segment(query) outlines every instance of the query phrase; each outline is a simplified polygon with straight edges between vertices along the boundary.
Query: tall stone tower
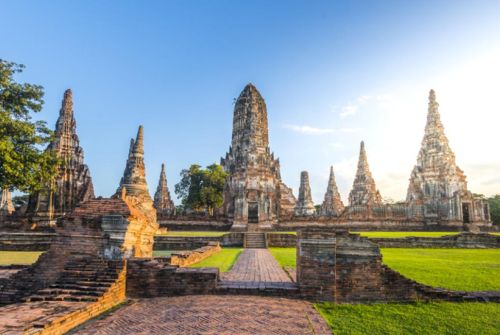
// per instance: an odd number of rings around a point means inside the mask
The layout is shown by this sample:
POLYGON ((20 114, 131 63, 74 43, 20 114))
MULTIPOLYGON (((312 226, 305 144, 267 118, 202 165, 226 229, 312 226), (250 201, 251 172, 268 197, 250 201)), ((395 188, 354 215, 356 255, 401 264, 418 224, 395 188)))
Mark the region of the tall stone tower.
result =
POLYGON ((334 173, 333 166, 330 167, 330 173, 327 190, 325 194, 324 200, 321 206, 320 211, 320 215, 330 217, 336 217, 340 216, 344 209, 344 205, 341 199, 336 183, 334 173))
POLYGON ((56 123, 55 136, 54 140, 49 145, 47 149, 54 152, 61 162, 56 177, 52 186, 40 192, 30 195, 27 211, 27 215, 34 221, 43 226, 53 224, 54 220, 70 212, 80 203, 88 200, 94 198, 94 193, 93 186, 89 170, 87 166, 84 162, 84 154, 79 142, 73 110, 72 91, 69 89, 65 91, 60 114, 56 123))
POLYGON ((295 216, 313 216, 316 212, 312 198, 308 172, 302 170, 301 175, 298 200, 295 209, 295 216))
POLYGON ((12 200, 12 196, 10 190, 8 189, 3 189, 1 190, 0 199, 0 218, 3 217, 11 215, 15 210, 12 200))
POLYGON ((256 225, 260 228, 268 228, 278 220, 292 216, 295 203, 295 199, 291 190, 281 181, 279 160, 275 159, 269 148, 267 109, 264 100, 253 84, 247 84, 236 101, 234 110, 232 139, 231 146, 225 158, 221 159, 221 164, 228 175, 225 186, 223 210, 228 220, 233 223, 233 229, 246 229, 248 223, 256 225))
POLYGON ((167 181, 165 169, 165 164, 162 165, 159 182, 157 188, 156 192, 154 196, 154 207, 156 208, 158 216, 170 216, 175 214, 175 207, 170 195, 170 193, 167 185, 167 181))
POLYGON ((353 187, 349 195, 349 202, 350 206, 357 205, 377 206, 382 204, 382 199, 380 194, 376 187, 375 182, 370 171, 366 154, 364 142, 362 141, 360 145, 360 150, 357 171, 355 179, 353 183, 353 187))
POLYGON ((407 195, 407 201, 415 215, 423 215, 427 221, 457 221, 465 223, 478 222, 486 222, 490 221, 489 208, 486 202, 474 197, 467 187, 466 177, 463 171, 457 166, 455 156, 449 145, 440 116, 435 91, 431 90, 429 94, 427 121, 424 135, 416 164, 411 174, 407 195), (417 208, 423 209, 418 212, 417 208))
POLYGON ((145 175, 144 152, 144 132, 142 124, 138 129, 137 135, 135 141, 131 139, 128 157, 124 173, 117 191, 117 195, 121 193, 124 188, 128 195, 138 196, 140 195, 152 201, 151 197, 149 193, 145 175))

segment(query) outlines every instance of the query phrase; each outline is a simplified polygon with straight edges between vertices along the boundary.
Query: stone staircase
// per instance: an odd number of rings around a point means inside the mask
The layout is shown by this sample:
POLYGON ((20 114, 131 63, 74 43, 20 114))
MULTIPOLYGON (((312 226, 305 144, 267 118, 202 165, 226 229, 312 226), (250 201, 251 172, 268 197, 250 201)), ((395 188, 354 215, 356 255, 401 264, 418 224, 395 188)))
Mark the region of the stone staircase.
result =
POLYGON ((266 238, 265 233, 259 232, 247 232, 246 234, 245 232, 244 243, 244 247, 247 248, 266 248, 266 238))
POLYGON ((64 270, 58 280, 47 288, 38 291, 34 294, 24 299, 25 302, 40 301, 70 301, 95 302, 101 296, 117 281, 119 273, 123 268, 123 261, 108 261, 98 257, 86 257, 82 258, 74 258, 66 263, 64 270))

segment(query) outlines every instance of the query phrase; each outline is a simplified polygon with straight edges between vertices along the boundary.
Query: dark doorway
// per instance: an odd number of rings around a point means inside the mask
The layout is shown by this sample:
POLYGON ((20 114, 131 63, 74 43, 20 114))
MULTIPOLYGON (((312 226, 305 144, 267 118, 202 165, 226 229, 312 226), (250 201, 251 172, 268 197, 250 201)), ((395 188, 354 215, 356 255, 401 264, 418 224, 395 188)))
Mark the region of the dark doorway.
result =
POLYGON ((463 203, 462 205, 463 223, 470 223, 470 204, 468 203, 463 203))
POLYGON ((258 203, 256 202, 249 202, 248 205, 248 223, 258 223, 259 219, 258 203))

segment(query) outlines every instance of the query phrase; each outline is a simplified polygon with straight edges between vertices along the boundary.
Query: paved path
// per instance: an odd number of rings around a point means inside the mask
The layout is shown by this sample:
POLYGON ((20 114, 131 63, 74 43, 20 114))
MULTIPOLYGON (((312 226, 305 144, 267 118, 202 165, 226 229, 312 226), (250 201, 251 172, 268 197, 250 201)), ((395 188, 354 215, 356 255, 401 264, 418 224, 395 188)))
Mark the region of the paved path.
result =
POLYGON ((284 270, 280 266, 270 252, 266 249, 245 249, 240 255, 230 272, 222 274, 221 279, 225 281, 262 282, 287 283, 291 283, 291 280, 284 270))
POLYGON ((185 297, 170 297, 146 299, 140 300, 119 309, 104 318, 90 323, 74 333, 80 335, 92 334, 103 335, 146 334, 193 335, 203 335, 214 334, 225 335, 229 334, 246 335, 300 335, 311 334, 322 335, 331 334, 329 328, 323 319, 310 303, 304 301, 276 298, 241 296, 189 296, 185 297))

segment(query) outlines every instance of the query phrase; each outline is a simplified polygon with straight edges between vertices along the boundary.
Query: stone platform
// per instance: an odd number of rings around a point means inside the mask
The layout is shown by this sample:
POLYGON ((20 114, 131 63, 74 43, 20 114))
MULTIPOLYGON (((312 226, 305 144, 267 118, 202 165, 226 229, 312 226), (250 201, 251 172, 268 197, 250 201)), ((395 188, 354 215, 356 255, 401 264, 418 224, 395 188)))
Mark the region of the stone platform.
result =
POLYGON ((165 297, 139 300, 112 313, 103 318, 87 324, 81 329, 73 333, 78 335, 93 334, 99 335, 144 334, 198 335, 202 334, 277 335, 299 335, 311 334, 322 335, 331 334, 329 327, 320 315, 309 302, 279 298, 238 296, 188 296, 186 297, 165 297))

